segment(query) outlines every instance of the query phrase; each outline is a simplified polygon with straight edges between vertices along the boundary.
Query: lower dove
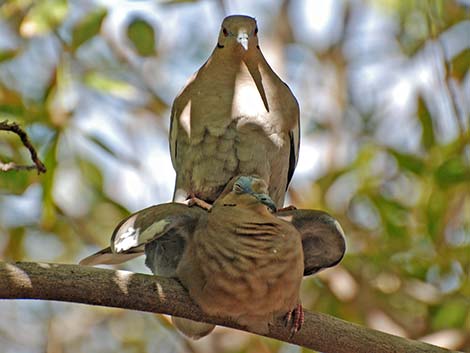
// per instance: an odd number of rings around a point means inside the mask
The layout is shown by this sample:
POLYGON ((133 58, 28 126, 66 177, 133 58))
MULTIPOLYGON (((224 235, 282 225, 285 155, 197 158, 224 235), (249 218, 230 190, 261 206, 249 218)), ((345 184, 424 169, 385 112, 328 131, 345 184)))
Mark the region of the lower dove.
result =
MULTIPOLYGON (((208 314, 234 318, 236 322, 260 333, 268 330, 268 322, 276 315, 293 313, 293 332, 298 329, 302 321, 302 313, 297 294, 302 275, 311 275, 324 268, 333 266, 341 260, 345 251, 344 234, 338 222, 325 212, 314 210, 289 210, 271 214, 267 208, 274 209, 273 201, 264 193, 266 183, 258 178, 241 176, 233 179, 209 212, 197 207, 191 207, 178 203, 167 203, 146 208, 131 215, 120 223, 113 233, 110 246, 82 260, 81 265, 112 264, 121 263, 145 253, 147 266, 156 274, 162 273, 166 276, 177 277, 189 291, 193 299, 208 314), (268 285, 273 287, 265 297, 260 297, 268 285), (182 240, 177 246, 178 251, 174 251, 174 238, 182 240), (224 292, 224 288, 232 289, 229 296, 224 292), (240 301, 243 305, 229 305, 240 301), (165 252, 166 242, 171 247, 165 252), (286 263, 290 264, 288 270, 284 269, 286 263)), ((215 325, 202 323, 180 318, 173 318, 175 325, 187 336, 197 339, 211 332, 215 325)))
POLYGON ((299 297, 300 286, 304 271, 304 264, 301 234, 292 224, 276 217, 271 211, 275 209, 275 204, 267 195, 267 184, 261 179, 243 176, 236 179, 231 191, 217 199, 207 217, 200 222, 194 235, 188 239, 185 250, 176 271, 177 276, 192 298, 206 314, 229 318, 252 331, 264 334, 268 332, 268 325, 276 316, 287 315, 292 318, 292 329, 295 333, 301 326, 303 319, 303 313, 299 297))

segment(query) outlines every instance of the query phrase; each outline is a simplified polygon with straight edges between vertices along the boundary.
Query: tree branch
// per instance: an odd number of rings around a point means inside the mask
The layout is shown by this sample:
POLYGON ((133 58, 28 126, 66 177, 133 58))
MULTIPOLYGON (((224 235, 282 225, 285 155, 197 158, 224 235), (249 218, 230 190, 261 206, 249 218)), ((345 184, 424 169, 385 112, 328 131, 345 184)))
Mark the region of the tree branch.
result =
POLYGON ((10 163, 0 163, 0 170, 4 171, 17 170, 26 170, 37 169, 38 174, 47 172, 47 170, 44 164, 40 160, 34 147, 30 142, 27 134, 18 124, 14 123, 10 123, 6 120, 0 122, 0 130, 5 131, 13 132, 19 136, 23 144, 29 151, 34 165, 28 166, 24 166, 18 165, 12 162, 10 163))
MULTIPOLYGON (((142 311, 168 314, 244 330, 240 326, 225 319, 207 316, 193 303, 185 289, 174 279, 160 277, 123 271, 118 271, 74 265, 20 262, 16 263, 0 262, 0 299, 36 299, 61 301, 123 308, 142 311)), ((284 326, 282 318, 273 323, 267 336, 327 353, 347 353, 351 352, 362 353, 411 353, 415 352, 438 353, 449 352, 448 350, 417 341, 406 339, 370 329, 320 313, 306 312, 304 327, 290 339, 290 330, 284 326)))

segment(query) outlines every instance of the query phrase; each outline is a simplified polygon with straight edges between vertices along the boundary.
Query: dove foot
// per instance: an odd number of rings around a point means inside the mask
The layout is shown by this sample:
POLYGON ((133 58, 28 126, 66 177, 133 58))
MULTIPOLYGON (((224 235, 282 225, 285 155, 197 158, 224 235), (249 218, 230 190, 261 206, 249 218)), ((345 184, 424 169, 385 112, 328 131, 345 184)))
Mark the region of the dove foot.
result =
POLYGON ((191 195, 185 202, 185 204, 189 207, 195 206, 195 205, 200 207, 208 211, 212 208, 212 205, 208 203, 201 199, 200 199, 193 195, 191 195))
POLYGON ((304 313, 303 308, 301 304, 297 304, 296 307, 288 312, 285 317, 286 325, 291 327, 291 330, 290 337, 293 337, 294 334, 300 330, 304 322, 304 313))

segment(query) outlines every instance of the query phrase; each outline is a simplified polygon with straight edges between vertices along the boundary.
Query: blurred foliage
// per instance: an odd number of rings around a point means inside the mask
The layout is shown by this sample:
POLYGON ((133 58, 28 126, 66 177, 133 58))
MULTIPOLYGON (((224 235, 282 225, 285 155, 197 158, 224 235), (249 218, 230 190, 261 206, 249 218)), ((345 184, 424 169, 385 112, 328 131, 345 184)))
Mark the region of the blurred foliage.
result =
MULTIPOLYGON (((470 353, 470 46, 470 6, 467 0, 429 0, 331 1, 330 29, 319 36, 310 25, 321 20, 306 11, 307 1, 246 2, 241 8, 228 1, 225 6, 260 18, 262 45, 268 48, 268 59, 287 72, 286 80, 295 91, 302 107, 302 156, 306 172, 298 171, 288 196, 296 206, 325 209, 339 219, 347 235, 348 253, 340 266, 303 281, 302 300, 306 308, 415 339, 423 338, 470 353), (318 146, 321 161, 312 172, 313 157, 308 154, 318 146)), ((223 17, 223 2, 183 1, 123 2, 117 5, 111 1, 11 0, 0 3, 0 120, 8 119, 24 126, 49 171, 44 175, 17 171, 0 174, 0 255, 2 259, 74 262, 107 243, 114 226, 131 211, 170 199, 172 179, 166 140, 170 103, 192 71, 203 63, 215 41, 219 18, 208 32, 207 6, 223 17)), ((160 352, 274 352, 301 351, 278 342, 221 328, 204 341, 193 343, 177 335, 163 317, 125 311, 60 304, 1 302, 0 345, 5 352, 160 352), (32 332, 27 338, 17 332, 32 332)), ((30 156, 16 136, 0 131, 0 161, 27 164, 30 156)), ((124 267, 145 272, 141 261, 124 267)))
POLYGON ((105 18, 107 11, 101 8, 98 8, 85 16, 82 20, 74 26, 72 33, 72 48, 76 49, 81 45, 88 40, 92 38, 99 33, 103 19, 105 18))
POLYGON ((134 18, 129 24, 127 30, 127 34, 129 38, 132 42, 138 54, 142 56, 150 56, 155 54, 155 33, 151 25, 146 22, 144 19, 134 18))

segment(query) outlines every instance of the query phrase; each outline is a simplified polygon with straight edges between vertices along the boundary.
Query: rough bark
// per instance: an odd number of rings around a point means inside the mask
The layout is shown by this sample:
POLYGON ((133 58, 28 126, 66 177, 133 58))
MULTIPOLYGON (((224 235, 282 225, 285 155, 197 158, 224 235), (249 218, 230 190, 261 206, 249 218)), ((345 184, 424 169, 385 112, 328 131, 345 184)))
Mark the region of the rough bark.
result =
MULTIPOLYGON (((157 313, 169 314, 244 330, 230 321, 205 315, 191 300, 186 291, 177 280, 135 273, 87 267, 75 265, 21 262, 15 263, 0 262, 0 299, 33 299, 61 301, 122 308, 157 313)), ((295 344, 326 353, 412 353, 416 352, 437 353, 449 352, 448 350, 424 343, 395 336, 374 330, 320 313, 306 312, 304 325, 300 332, 291 337, 281 318, 275 322, 266 336, 295 344)))

